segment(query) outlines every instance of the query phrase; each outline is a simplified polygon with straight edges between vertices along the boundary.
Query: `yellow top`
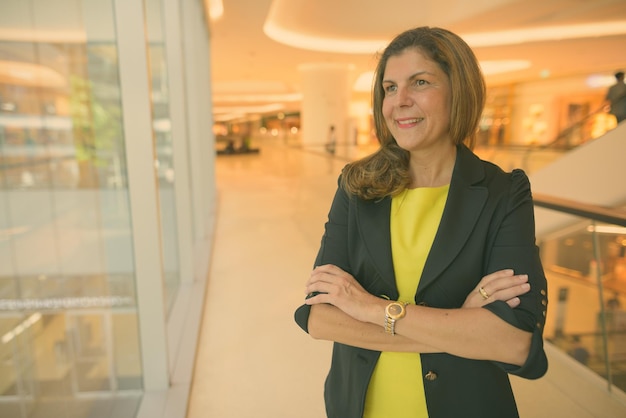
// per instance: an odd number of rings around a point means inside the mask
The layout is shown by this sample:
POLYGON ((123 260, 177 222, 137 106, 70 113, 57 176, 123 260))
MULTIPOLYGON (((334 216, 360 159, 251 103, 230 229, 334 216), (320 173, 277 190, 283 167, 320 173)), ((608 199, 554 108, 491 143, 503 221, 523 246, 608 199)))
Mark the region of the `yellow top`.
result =
MULTIPOLYGON (((392 199, 390 226, 393 263, 399 295, 399 300, 411 304, 416 304, 414 299, 420 278, 442 216, 450 185, 440 187, 408 189, 392 199)), ((428 418, 424 391, 420 355, 416 353, 382 352, 370 381, 367 393, 363 418, 428 418)))

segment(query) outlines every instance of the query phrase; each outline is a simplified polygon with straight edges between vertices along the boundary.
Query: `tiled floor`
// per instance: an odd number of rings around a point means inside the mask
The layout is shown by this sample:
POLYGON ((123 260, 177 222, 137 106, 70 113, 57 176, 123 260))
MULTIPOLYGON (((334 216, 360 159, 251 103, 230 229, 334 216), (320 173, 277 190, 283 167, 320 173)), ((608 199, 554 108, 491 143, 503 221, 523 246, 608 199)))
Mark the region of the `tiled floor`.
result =
POLYGON ((259 155, 227 156, 217 158, 217 169, 219 202, 213 254, 188 414, 188 418, 227 417, 323 417, 322 390, 323 380, 329 361, 330 343, 310 340, 293 322, 293 311, 303 299, 304 285, 319 243, 325 218, 336 184, 336 178, 343 164, 340 160, 318 154, 266 144, 259 155))
MULTIPOLYGON (((322 397, 323 383, 328 368, 331 343, 313 340, 301 331, 293 322, 293 312, 303 299, 303 287, 317 250, 338 175, 347 158, 332 158, 321 150, 289 148, 282 141, 264 140, 259 155, 223 156, 216 158, 219 200, 211 266, 187 418, 320 418, 325 416, 322 397)), ((513 380, 522 417, 581 418, 626 416, 626 405, 621 398, 607 395, 601 382, 556 350, 549 348, 551 368, 547 376, 539 381, 513 380)))

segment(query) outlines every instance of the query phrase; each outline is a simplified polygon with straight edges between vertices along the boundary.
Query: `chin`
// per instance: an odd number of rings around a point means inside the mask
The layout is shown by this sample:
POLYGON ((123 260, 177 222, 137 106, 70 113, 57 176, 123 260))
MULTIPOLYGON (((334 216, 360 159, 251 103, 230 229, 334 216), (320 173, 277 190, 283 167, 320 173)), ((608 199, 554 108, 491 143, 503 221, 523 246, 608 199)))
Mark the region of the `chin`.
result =
POLYGON ((409 141, 397 141, 396 139, 396 142, 400 148, 401 148, 409 152, 416 151, 417 151, 424 148, 424 146, 423 142, 409 141))

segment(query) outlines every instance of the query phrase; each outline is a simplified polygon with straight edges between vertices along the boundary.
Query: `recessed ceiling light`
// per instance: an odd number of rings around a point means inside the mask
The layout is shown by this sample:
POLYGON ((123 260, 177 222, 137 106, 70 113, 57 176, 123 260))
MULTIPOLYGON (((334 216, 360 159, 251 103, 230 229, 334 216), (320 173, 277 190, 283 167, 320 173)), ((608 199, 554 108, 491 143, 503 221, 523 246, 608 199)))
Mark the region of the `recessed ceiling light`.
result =
POLYGON ((224 10, 223 4, 222 0, 208 0, 209 14, 209 18, 213 21, 215 21, 219 19, 223 16, 224 10))
MULTIPOLYGON (((550 26, 512 30, 477 33, 459 34, 471 47, 486 47, 534 42, 539 42, 590 37, 612 36, 626 34, 626 21, 614 21, 572 25, 550 26)), ((367 40, 317 36, 295 31, 281 26, 279 22, 272 20, 270 14, 263 27, 264 33, 273 40, 294 47, 310 50, 351 54, 371 54, 384 48, 390 40, 386 39, 367 40)))
POLYGON ((481 68, 484 75, 492 75, 521 70, 529 68, 531 66, 531 62, 526 60, 489 60, 485 61, 480 61, 481 68))
POLYGON ((616 80, 614 75, 602 75, 596 74, 588 77, 585 83, 591 88, 605 88, 610 86, 614 84, 616 80))

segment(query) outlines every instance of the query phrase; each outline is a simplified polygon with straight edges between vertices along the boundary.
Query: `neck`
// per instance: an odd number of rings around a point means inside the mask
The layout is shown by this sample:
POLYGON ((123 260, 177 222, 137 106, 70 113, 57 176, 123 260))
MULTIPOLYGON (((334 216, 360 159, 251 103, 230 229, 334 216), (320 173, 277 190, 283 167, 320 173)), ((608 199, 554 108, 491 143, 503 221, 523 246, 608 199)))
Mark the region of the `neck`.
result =
POLYGON ((450 183, 456 159, 457 150, 455 145, 451 143, 447 143, 446 145, 435 150, 412 153, 410 163, 411 184, 409 188, 426 187, 437 187, 446 185, 450 183))

